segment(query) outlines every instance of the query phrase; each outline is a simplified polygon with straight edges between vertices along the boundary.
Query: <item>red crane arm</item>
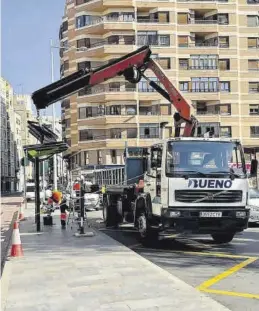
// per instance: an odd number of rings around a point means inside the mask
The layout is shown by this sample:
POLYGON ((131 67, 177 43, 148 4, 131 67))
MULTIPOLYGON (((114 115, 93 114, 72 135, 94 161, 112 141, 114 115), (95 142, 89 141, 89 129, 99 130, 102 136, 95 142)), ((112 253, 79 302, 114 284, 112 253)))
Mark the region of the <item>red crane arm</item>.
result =
POLYGON ((83 88, 90 88, 107 80, 113 78, 118 75, 123 75, 129 81, 133 83, 138 83, 142 77, 146 79, 151 87, 152 87, 174 105, 177 111, 174 117, 176 128, 176 136, 180 136, 180 127, 185 121, 184 136, 193 136, 197 121, 190 113, 190 105, 177 90, 158 64, 154 60, 150 58, 151 52, 150 48, 148 46, 144 46, 135 51, 115 60, 108 64, 91 71, 89 70, 80 70, 43 88, 38 90, 32 94, 32 98, 37 110, 46 108, 51 104, 68 96, 78 91, 83 88), (148 69, 152 70, 157 77, 159 81, 164 87, 164 89, 154 82, 149 80, 143 73, 148 69))

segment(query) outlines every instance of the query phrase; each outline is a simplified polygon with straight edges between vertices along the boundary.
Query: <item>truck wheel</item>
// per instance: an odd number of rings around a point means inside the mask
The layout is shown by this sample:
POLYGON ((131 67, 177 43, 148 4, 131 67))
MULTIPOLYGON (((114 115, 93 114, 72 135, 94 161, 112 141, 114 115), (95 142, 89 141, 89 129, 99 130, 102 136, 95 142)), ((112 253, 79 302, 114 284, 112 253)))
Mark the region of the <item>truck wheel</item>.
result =
POLYGON ((107 197, 103 202, 103 217, 106 227, 114 227, 118 226, 118 220, 116 208, 113 208, 113 206, 108 204, 108 202, 107 197))
POLYGON ((158 240, 158 231, 155 231, 157 230, 151 228, 148 220, 144 214, 143 214, 139 216, 137 220, 137 226, 140 236, 140 242, 145 246, 151 246, 155 244, 158 240))
POLYGON ((231 242, 234 237, 235 233, 215 233, 217 234, 212 234, 212 237, 215 242, 219 244, 227 243, 231 242))

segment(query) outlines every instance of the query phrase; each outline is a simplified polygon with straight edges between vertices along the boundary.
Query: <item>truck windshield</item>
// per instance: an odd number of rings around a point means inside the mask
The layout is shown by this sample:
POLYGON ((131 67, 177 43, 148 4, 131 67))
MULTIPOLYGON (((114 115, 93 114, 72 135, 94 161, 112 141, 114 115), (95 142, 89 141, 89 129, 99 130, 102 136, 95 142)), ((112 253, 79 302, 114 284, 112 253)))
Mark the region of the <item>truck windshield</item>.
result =
POLYGON ((209 175, 217 175, 221 176, 228 175, 232 175, 237 178, 245 176, 245 163, 242 149, 239 143, 233 142, 223 142, 201 141, 170 141, 167 146, 166 169, 166 173, 168 177, 176 176, 197 175, 201 177, 209 175))

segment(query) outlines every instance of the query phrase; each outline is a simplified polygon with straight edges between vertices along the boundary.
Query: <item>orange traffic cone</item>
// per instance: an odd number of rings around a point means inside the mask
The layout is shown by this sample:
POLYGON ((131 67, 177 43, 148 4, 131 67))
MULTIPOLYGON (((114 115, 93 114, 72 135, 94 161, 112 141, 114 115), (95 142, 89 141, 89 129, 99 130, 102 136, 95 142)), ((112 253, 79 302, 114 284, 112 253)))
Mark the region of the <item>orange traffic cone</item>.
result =
POLYGON ((23 250, 22 248, 20 236, 18 223, 16 220, 14 223, 12 238, 12 244, 11 253, 11 257, 22 257, 23 255, 23 250))
POLYGON ((24 205, 22 202, 20 205, 19 220, 20 221, 26 220, 25 219, 24 212, 24 205))

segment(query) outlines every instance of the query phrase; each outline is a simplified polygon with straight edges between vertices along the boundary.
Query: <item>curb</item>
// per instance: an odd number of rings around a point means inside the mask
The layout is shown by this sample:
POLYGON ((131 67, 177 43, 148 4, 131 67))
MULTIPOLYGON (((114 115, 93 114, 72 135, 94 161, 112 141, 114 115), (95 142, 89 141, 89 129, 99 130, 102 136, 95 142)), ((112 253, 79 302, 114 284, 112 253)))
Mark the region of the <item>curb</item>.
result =
POLYGON ((170 280, 175 284, 177 283, 181 285, 186 287, 186 289, 191 289, 196 291, 198 296, 199 294, 201 298, 201 300, 205 298, 216 304, 217 304, 218 308, 220 307, 222 308, 217 310, 222 311, 232 311, 226 307, 209 296, 204 293, 201 292, 187 283, 186 283, 172 274, 148 260, 129 248, 121 243, 95 228, 90 228, 94 231, 99 233, 98 234, 102 235, 109 239, 114 241, 119 245, 124 247, 135 254, 139 259, 156 270, 166 278, 170 280))
POLYGON ((2 277, 5 265, 6 259, 8 255, 8 253, 10 246, 12 236, 14 221, 18 219, 19 213, 17 210, 16 212, 14 212, 11 223, 10 222, 10 227, 8 231, 7 230, 6 243, 6 247, 3 251, 3 249, 0 251, 4 253, 1 257, 1 277, 2 277))
POLYGON ((13 262, 9 261, 5 264, 5 269, 2 273, 2 276, 0 281, 1 287, 1 311, 5 311, 6 309, 7 300, 9 291, 9 287, 12 273, 12 263, 13 262))

